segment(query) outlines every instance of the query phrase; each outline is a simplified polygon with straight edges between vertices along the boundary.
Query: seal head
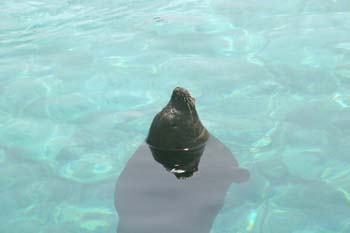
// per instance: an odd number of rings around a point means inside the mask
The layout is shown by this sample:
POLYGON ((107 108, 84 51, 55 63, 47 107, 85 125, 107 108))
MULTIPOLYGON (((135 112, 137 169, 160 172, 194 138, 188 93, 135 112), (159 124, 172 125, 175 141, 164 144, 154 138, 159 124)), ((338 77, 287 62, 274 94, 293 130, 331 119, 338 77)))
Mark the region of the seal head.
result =
POLYGON ((201 146, 205 144, 209 137, 209 133, 208 132, 199 119, 195 106, 195 100, 185 88, 180 87, 176 87, 173 91, 170 101, 154 118, 149 131, 146 141, 150 146, 159 150, 190 150, 201 146))

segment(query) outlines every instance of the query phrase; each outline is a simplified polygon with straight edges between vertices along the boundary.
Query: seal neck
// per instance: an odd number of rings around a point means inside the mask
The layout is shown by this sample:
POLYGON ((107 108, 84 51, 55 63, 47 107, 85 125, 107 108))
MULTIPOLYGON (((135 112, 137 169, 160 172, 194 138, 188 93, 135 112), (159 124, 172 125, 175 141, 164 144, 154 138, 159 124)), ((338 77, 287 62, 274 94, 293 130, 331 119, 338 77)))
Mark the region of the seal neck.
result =
POLYGON ((177 148, 171 149, 173 148, 167 149, 163 148, 152 145, 147 142, 147 140, 146 139, 146 143, 149 147, 149 148, 161 151, 178 152, 188 152, 200 150, 200 149, 205 148, 206 143, 203 143, 193 147, 187 148, 177 148))
POLYGON ((203 144, 190 149, 186 149, 170 150, 159 149, 153 146, 149 145, 149 147, 152 153, 153 157, 158 163, 162 164, 165 169, 169 172, 173 174, 179 179, 183 179, 191 177, 194 173, 198 171, 198 167, 200 160, 205 148, 205 144, 203 144))

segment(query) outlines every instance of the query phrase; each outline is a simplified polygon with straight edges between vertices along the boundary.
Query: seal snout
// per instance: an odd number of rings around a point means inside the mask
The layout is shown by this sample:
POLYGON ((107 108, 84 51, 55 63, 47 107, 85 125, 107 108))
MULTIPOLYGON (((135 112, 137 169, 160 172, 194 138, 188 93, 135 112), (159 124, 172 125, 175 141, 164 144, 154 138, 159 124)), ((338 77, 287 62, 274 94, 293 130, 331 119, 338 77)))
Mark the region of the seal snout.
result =
POLYGON ((172 96, 175 97, 191 97, 191 96, 188 90, 184 88, 180 87, 176 87, 173 91, 173 92, 172 96))
POLYGON ((193 107, 195 99, 193 98, 187 89, 180 87, 176 87, 173 91, 171 98, 171 102, 176 103, 190 103, 193 107))

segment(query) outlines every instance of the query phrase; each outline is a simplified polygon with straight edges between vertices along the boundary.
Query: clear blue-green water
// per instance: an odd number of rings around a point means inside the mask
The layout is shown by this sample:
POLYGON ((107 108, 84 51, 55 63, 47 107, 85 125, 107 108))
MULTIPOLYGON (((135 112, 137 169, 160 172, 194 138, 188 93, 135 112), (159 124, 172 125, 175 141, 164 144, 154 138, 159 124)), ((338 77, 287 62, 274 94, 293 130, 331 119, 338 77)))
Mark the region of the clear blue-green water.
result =
POLYGON ((346 0, 290 0, 286 1, 234 0, 114 0, 13 1, 2 0, 0 4, 0 233, 115 232, 118 219, 114 206, 114 186, 125 164, 145 138, 152 118, 167 102, 173 87, 184 86, 197 98, 197 108, 203 122, 209 130, 231 149, 242 166, 250 170, 251 178, 247 183, 231 185, 224 205, 212 228, 212 233, 350 233, 350 3, 346 0))

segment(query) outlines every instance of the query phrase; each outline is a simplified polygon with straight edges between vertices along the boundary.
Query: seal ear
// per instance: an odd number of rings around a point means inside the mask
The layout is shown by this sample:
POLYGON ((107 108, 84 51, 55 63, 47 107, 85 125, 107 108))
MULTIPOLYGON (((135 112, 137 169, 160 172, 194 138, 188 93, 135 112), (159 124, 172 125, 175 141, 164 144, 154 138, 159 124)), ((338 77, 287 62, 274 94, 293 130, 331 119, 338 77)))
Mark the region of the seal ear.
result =
POLYGON ((233 178, 233 182, 239 183, 247 181, 250 177, 250 174, 248 170, 244 168, 235 167, 234 169, 233 167, 233 174, 232 172, 233 178))

